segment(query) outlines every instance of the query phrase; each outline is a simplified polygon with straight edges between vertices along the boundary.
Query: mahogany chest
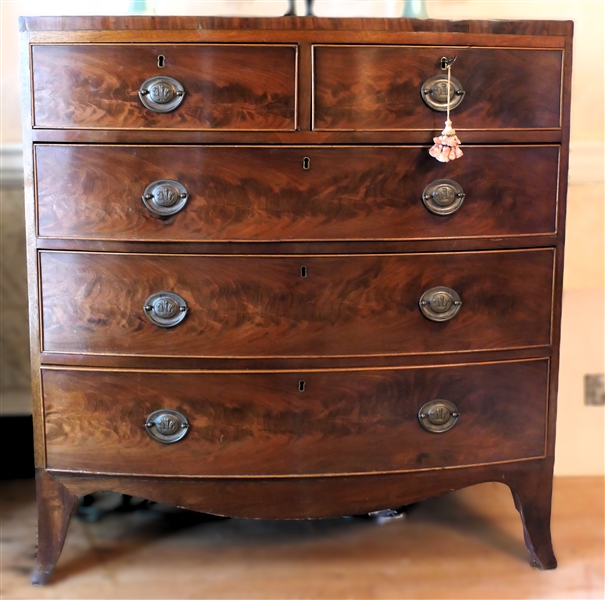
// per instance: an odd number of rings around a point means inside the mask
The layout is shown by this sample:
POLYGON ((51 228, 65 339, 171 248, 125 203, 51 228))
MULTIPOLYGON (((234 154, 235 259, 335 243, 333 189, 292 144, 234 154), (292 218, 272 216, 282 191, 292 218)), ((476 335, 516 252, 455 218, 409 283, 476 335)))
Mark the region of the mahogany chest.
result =
POLYGON ((45 583, 59 557, 70 516, 80 496, 106 489, 214 514, 255 518, 316 518, 358 514, 400 506, 480 482, 497 481, 510 486, 533 562, 541 568, 555 568, 549 525, 554 454, 569 123, 572 23, 547 21, 441 21, 292 18, 266 19, 140 17, 22 18, 21 24, 31 338, 40 544, 32 582, 45 583), (464 157, 444 164, 428 155, 432 140, 443 128, 448 94, 464 157), (449 87, 443 65, 455 57, 449 87))

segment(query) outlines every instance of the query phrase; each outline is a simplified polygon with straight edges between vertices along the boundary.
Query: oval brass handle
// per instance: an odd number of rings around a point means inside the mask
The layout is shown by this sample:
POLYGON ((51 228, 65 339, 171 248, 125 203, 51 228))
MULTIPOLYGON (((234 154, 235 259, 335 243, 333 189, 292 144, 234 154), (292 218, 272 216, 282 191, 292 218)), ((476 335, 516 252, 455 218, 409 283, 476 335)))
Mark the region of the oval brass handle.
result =
POLYGON ((425 291, 422 295, 419 302, 420 309, 423 315, 430 320, 438 322, 443 322, 451 319, 459 312, 462 303, 458 294, 453 289, 442 286, 438 286, 425 291))
MULTIPOLYGON (((447 73, 431 77, 425 81, 421 88, 421 96, 426 105, 436 111, 443 112, 447 112, 448 86, 447 73)), ((450 102, 450 110, 454 109, 461 104, 466 94, 459 80, 452 76, 450 77, 451 85, 449 88, 450 102)))
POLYGON ((186 302, 182 297, 175 293, 162 291, 151 295, 147 299, 144 306, 144 314, 150 322, 159 327, 168 328, 178 325, 186 316, 188 308, 186 302))
POLYGON ((149 436, 156 441, 166 444, 174 443, 182 439, 186 434, 190 425, 184 415, 177 411, 168 409, 161 409, 153 412, 147 417, 145 424, 145 429, 149 436))
POLYGON ((156 216, 164 217, 174 215, 184 208, 189 196, 187 189, 180 183, 174 180, 156 180, 147 186, 142 197, 143 202, 148 210, 156 216))
POLYGON ((455 404, 447 400, 443 400, 437 399, 424 404, 418 413, 418 417, 420 424, 424 429, 433 433, 442 433, 451 429, 456 423, 460 415, 459 411, 455 404))
POLYGON ((143 105, 154 112, 159 113, 165 113, 173 111, 180 105, 184 98, 185 92, 184 88, 180 82, 173 78, 165 76, 155 76, 144 81, 139 90, 139 97, 143 105))
POLYGON ((441 179, 431 182, 424 190, 422 196, 422 200, 425 206, 431 213, 442 216, 453 214, 461 207, 465 198, 465 194, 462 188, 457 182, 447 179, 441 179))

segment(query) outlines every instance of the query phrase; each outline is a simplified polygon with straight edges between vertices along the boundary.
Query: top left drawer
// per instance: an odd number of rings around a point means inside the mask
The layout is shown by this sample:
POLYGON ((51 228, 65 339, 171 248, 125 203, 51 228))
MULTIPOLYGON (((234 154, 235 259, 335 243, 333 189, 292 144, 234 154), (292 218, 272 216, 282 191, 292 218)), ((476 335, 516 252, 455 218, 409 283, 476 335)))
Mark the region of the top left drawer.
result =
POLYGON ((297 46, 284 44, 266 45, 225 44, 135 45, 41 45, 32 47, 33 124, 37 128, 101 129, 127 129, 289 131, 296 130, 297 46))

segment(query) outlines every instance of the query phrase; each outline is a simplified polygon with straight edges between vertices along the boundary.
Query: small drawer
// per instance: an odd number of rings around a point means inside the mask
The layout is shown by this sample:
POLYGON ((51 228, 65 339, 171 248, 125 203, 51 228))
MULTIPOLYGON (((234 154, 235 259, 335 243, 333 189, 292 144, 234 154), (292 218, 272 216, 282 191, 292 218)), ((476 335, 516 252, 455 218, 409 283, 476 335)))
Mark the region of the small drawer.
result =
POLYGON ((38 145, 35 152, 37 187, 38 235, 45 238, 106 240, 199 241, 425 240, 446 238, 507 237, 555 233, 556 226, 559 146, 466 146, 464 159, 445 164, 435 161, 424 147, 305 147, 285 148, 38 145), (181 202, 179 192, 188 196, 181 202))
POLYGON ((456 130, 501 129, 557 129, 561 127, 562 50, 487 48, 333 45, 316 45, 314 50, 313 125, 315 130, 355 131, 442 130, 446 116, 444 103, 436 95, 435 110, 423 101, 420 91, 438 89, 429 80, 434 77, 445 80, 445 91, 442 100, 447 100, 447 72, 441 69, 441 57, 457 57, 451 72, 461 85, 461 103, 450 112, 456 130))
POLYGON ((507 349, 550 345, 554 250, 541 250, 385 255, 301 256, 224 256, 40 252, 43 351, 51 352, 148 356, 222 357, 226 358, 391 355, 507 349))
POLYGON ((194 476, 283 476, 385 472, 440 468, 543 457, 545 444, 549 363, 545 360, 382 370, 352 370, 343 372, 246 373, 80 371, 76 369, 42 369, 48 468, 54 469, 106 473, 194 476))
POLYGON ((272 131, 296 129, 296 91, 297 49, 295 45, 189 44, 169 45, 137 44, 119 45, 76 44, 72 45, 40 45, 32 47, 33 99, 34 126, 38 128, 214 130, 272 131))

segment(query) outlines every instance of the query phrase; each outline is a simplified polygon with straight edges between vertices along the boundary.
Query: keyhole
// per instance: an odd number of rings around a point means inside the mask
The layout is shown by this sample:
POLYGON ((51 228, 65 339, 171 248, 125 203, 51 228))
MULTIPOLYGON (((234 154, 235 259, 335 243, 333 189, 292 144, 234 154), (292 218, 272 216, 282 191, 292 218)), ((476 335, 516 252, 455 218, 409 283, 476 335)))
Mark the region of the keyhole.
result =
POLYGON ((307 278, 307 267, 305 266, 301 266, 300 270, 300 274, 302 278, 307 278))
POLYGON ((309 170, 310 168, 310 158, 308 157, 304 157, 303 159, 302 166, 303 170, 309 170))
POLYGON ((306 384, 304 380, 300 380, 299 383, 298 388, 299 392, 304 392, 305 390, 306 384))
POLYGON ((159 68, 164 68, 165 66, 165 57, 164 55, 160 55, 159 54, 157 63, 159 68))
POLYGON ((451 67, 456 60, 457 56, 451 57, 453 58, 442 57, 440 61, 441 63, 441 68, 442 70, 446 70, 451 67))

